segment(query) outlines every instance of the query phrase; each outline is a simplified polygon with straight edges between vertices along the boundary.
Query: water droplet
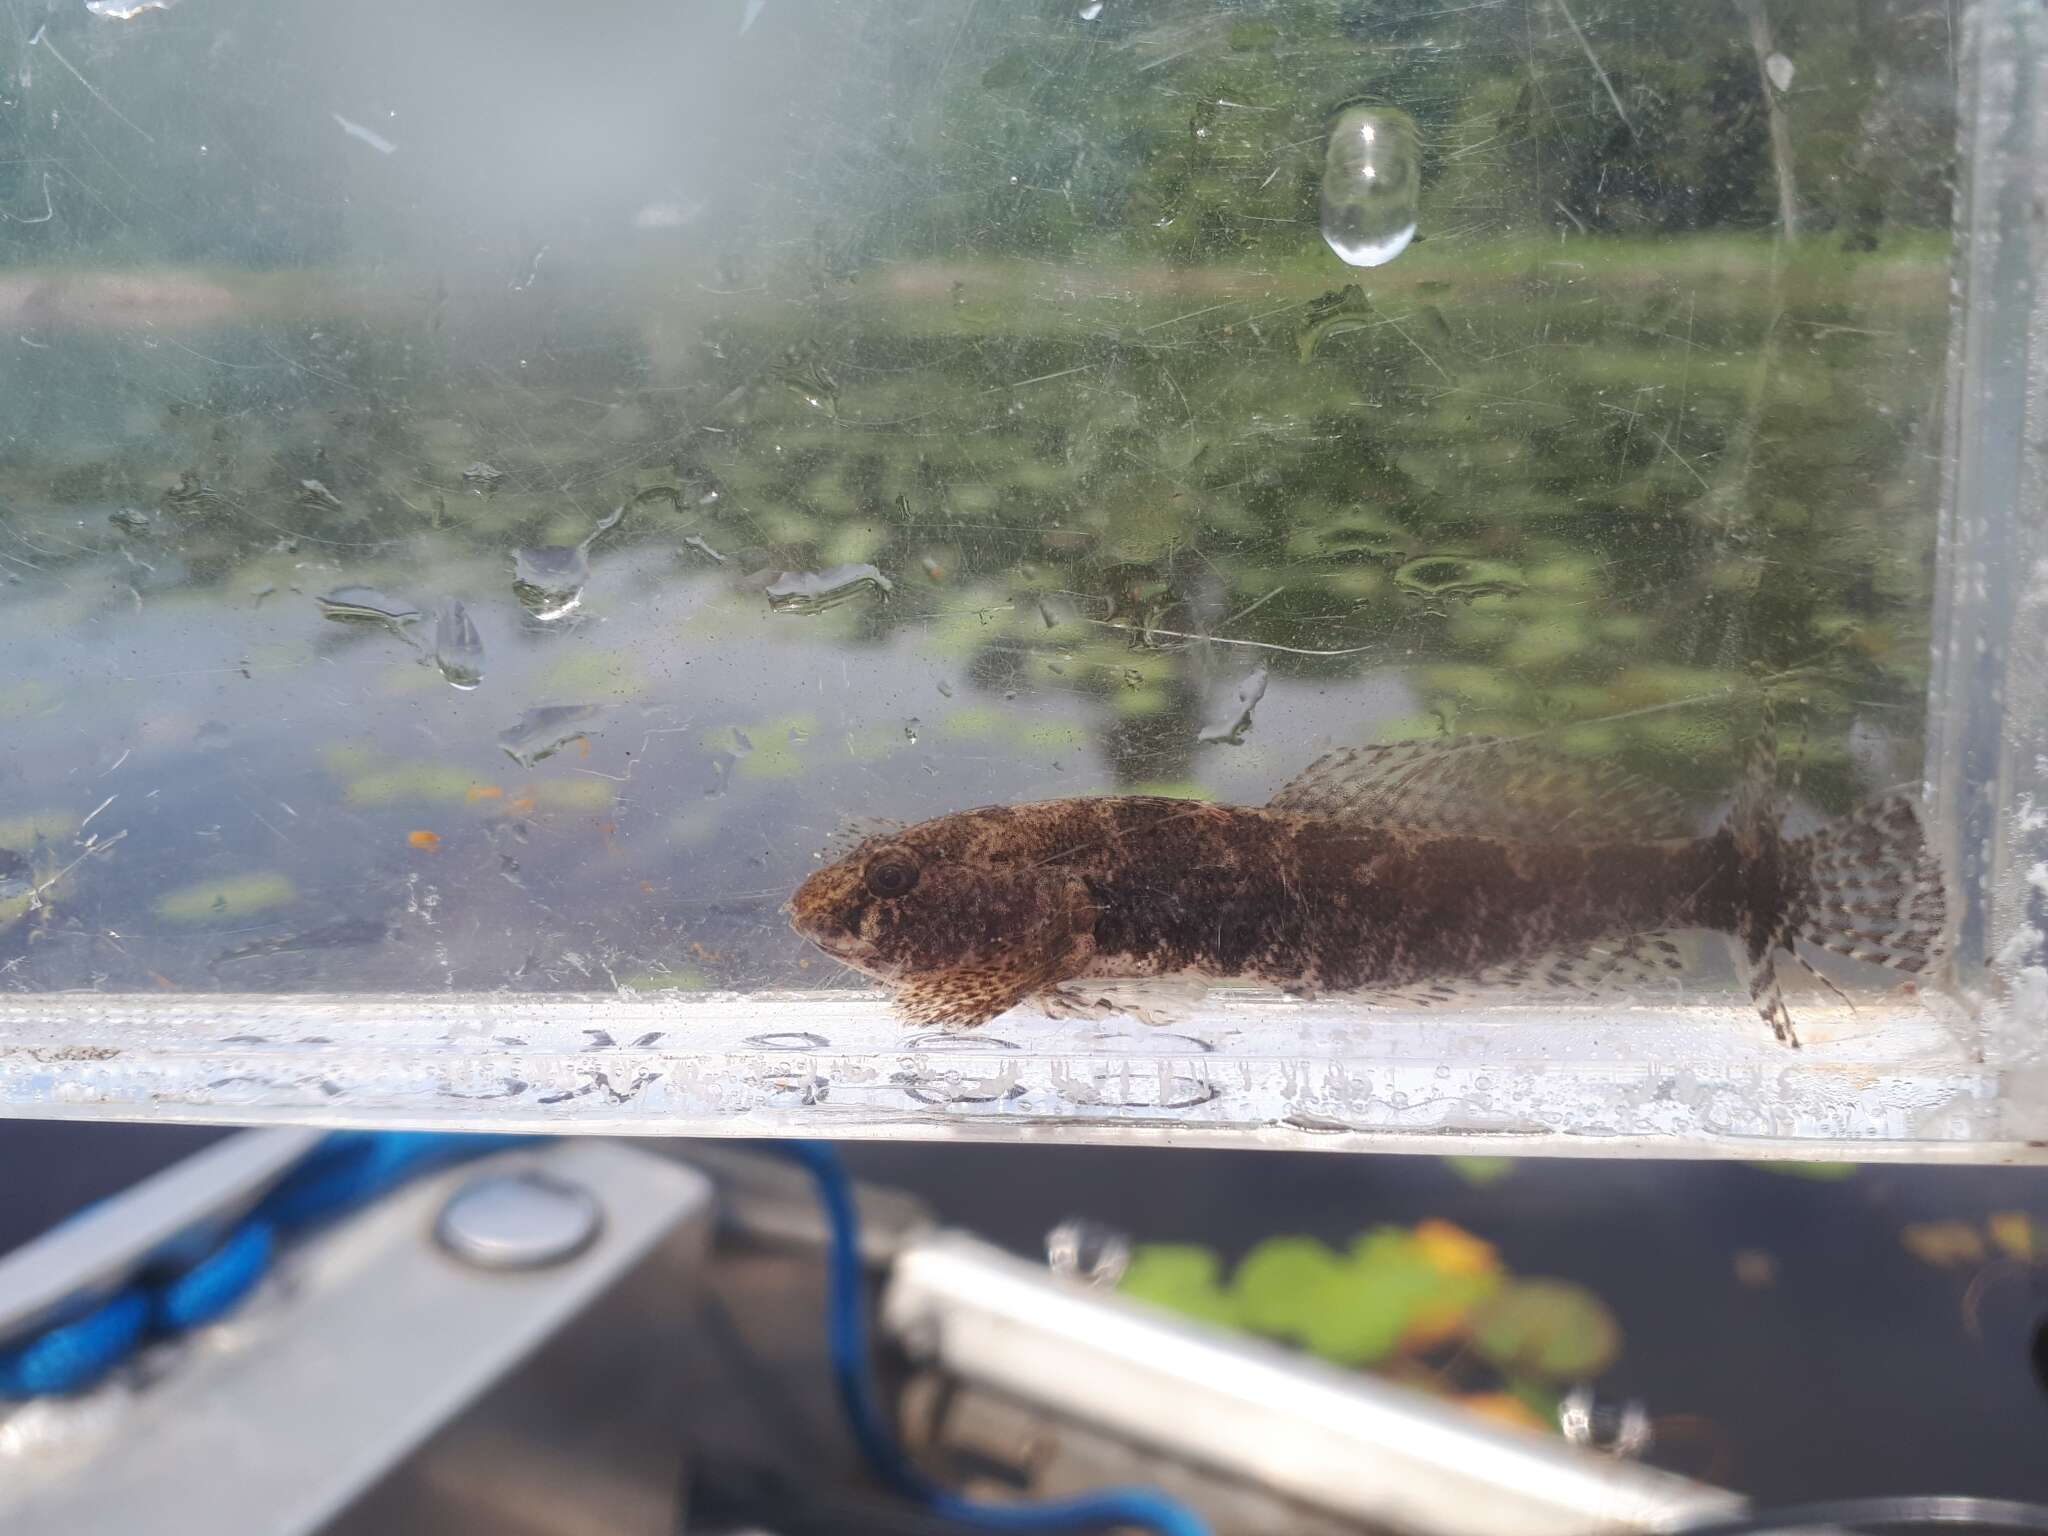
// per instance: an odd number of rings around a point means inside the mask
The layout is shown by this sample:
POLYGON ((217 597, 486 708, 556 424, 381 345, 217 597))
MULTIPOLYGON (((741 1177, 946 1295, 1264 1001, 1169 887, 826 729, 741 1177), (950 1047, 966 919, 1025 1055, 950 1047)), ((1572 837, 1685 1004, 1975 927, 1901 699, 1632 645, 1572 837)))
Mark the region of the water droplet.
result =
POLYGON ((1088 3, 1082 5, 1078 10, 1079 19, 1086 21, 1093 21, 1101 15, 1104 7, 1104 0, 1088 0, 1088 3))
POLYGON ((479 632, 460 601, 448 600, 437 613, 434 655, 437 666, 446 681, 458 690, 471 691, 479 685, 484 671, 484 649, 479 632))
POLYGON ((531 768, 571 742, 588 737, 586 723, 598 715, 599 709, 594 704, 540 706, 526 711, 515 725, 499 733, 498 740, 501 749, 523 768, 531 768))
POLYGON ((906 739, 910 744, 916 744, 919 738, 917 732, 920 722, 915 716, 904 721, 903 732, 906 739))
POLYGON ((464 488, 477 495, 490 495, 498 489, 504 477, 502 472, 486 462, 480 460, 474 462, 463 470, 461 478, 464 488))
POLYGON ((1425 596, 1453 596, 1467 598, 1490 594, 1512 594, 1524 590, 1526 582, 1521 570, 1504 563, 1445 555, 1430 555, 1411 560, 1394 572, 1395 583, 1409 592, 1425 596))
POLYGON ((766 594, 770 608, 775 611, 802 614, 816 613, 849 600, 869 589, 885 597, 893 590, 893 583, 872 564, 844 565, 820 572, 806 573, 783 572, 766 587, 766 594))
POLYGON ((1407 248, 1416 231, 1420 178, 1418 137, 1414 122, 1405 112, 1389 107, 1354 105, 1340 112, 1330 128, 1321 193, 1321 231, 1327 244, 1348 265, 1373 268, 1391 261, 1407 248))
POLYGON ((618 524, 626 510, 624 503, 593 527, 590 533, 576 546, 537 546, 517 549, 514 553, 514 594, 538 621, 550 622, 577 610, 590 574, 589 551, 598 538, 618 524))
POLYGON ((91 14, 108 19, 131 20, 149 11, 171 9, 177 0, 86 0, 85 8, 91 14))
POLYGON ((1198 734, 1199 742, 1240 744, 1253 722, 1253 714, 1267 688, 1268 670, 1261 666, 1244 677, 1236 686, 1227 709, 1218 719, 1203 727, 1198 734))
POLYGON ((422 616, 414 605, 366 586, 345 586, 315 598, 325 617, 336 622, 385 625, 395 629, 414 623, 422 616))
POLYGON ((949 699, 954 696, 952 688, 944 679, 936 681, 935 687, 941 696, 949 699))
POLYGON ((551 546, 515 550, 514 595, 538 621, 552 622, 573 612, 579 607, 590 570, 583 548, 551 546))

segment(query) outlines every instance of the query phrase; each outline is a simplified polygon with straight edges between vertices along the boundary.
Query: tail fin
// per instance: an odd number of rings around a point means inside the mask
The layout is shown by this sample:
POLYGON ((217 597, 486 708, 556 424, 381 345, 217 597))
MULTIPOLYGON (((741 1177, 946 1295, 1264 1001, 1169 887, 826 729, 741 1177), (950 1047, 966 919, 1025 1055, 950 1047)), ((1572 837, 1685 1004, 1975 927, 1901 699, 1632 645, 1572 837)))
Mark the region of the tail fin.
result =
POLYGON ((1829 952, 1916 976, 1935 970, 1946 956, 1947 897, 1938 860, 1929 847, 1913 801, 1897 794, 1871 802, 1806 836, 1782 841, 1768 833, 1755 840, 1748 852, 1765 856, 1779 875, 1760 887, 1782 893, 1780 899, 1746 912, 1737 931, 1753 1001, 1778 1038, 1795 1047, 1799 1043, 1776 976, 1775 955, 1794 952, 1795 939, 1829 952))
POLYGON ((1804 875, 1808 887, 1794 903, 1797 937, 1830 952, 1917 976, 1937 967, 1946 954, 1947 903, 1940 865, 1927 843, 1915 806, 1908 797, 1897 795, 1874 801, 1788 845, 1789 868, 1804 875))

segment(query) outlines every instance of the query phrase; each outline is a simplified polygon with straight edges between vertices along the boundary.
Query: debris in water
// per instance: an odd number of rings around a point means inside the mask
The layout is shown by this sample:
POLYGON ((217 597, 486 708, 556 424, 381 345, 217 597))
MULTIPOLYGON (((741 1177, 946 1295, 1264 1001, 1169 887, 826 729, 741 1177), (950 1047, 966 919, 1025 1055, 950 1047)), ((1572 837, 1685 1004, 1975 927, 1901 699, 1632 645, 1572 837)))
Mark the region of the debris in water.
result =
POLYGON ((480 460, 474 462, 462 471, 461 477, 464 488, 476 495, 489 495, 496 492, 504 477, 503 472, 486 462, 480 460))
POLYGON ((437 614, 434 654, 435 661, 445 680, 455 688, 466 691, 476 688, 481 681, 484 670, 484 649, 479 632, 460 601, 450 599, 443 604, 437 614))
POLYGON ((338 497, 318 479, 300 479, 296 500, 299 505, 319 510, 332 511, 344 511, 344 505, 338 497))
POLYGON ((1079 19, 1086 21, 1093 21, 1101 15, 1104 7, 1104 0, 1088 0, 1088 3, 1083 4, 1078 11, 1079 19))
POLYGON ((1526 580, 1519 569, 1506 563, 1444 555, 1431 555, 1408 561, 1393 572, 1396 585, 1412 593, 1425 596, 1452 596, 1468 598, 1491 594, 1513 594, 1525 590, 1526 580))
POLYGON ((92 15, 115 20, 131 20, 149 11, 168 11, 178 0, 86 0, 85 9, 92 15))
POLYGON ((381 921, 362 919, 343 919, 300 932, 261 939, 224 951, 215 957, 213 964, 218 965, 254 958, 300 953, 350 946, 383 943, 389 936, 387 925, 381 921))
POLYGON ((1789 57, 1779 52, 1773 52, 1764 60, 1764 69, 1773 86, 1781 93, 1789 92, 1795 75, 1795 65, 1789 57))
POLYGON ((205 483, 196 470, 181 471, 179 485, 165 492, 162 499, 167 504, 193 514, 209 513, 225 505, 228 498, 215 488, 205 483))
POLYGON ((598 705, 580 704, 542 706, 527 710, 515 725, 499 733, 498 740, 501 749, 523 768, 530 768, 572 742, 588 739, 586 724, 600 713, 598 705))
POLYGON ((689 199, 668 199, 646 203, 637 210, 630 221, 633 228, 646 230, 683 228, 700 215, 706 206, 703 202, 689 199))
POLYGON ((790 348, 776 374, 782 383, 808 405, 836 420, 838 413, 838 392, 836 382, 814 357, 807 356, 797 348, 790 348))
POLYGON ((886 598, 893 590, 893 583, 872 564, 861 563, 844 565, 820 572, 808 573, 783 572, 766 587, 766 595, 773 611, 801 614, 816 613, 845 602, 869 589, 886 598))
POLYGON ((722 484, 711 472, 700 467, 684 467, 679 465, 676 470, 678 481, 679 505, 690 504, 701 508, 712 506, 723 497, 724 491, 722 484))
POLYGON ((422 614, 415 606, 366 586, 345 586, 315 598, 325 617, 336 622, 384 625, 398 630, 419 620, 422 614))
POLYGON ((122 507, 109 514, 108 520, 120 532, 135 536, 146 534, 153 529, 153 520, 147 513, 132 507, 122 507))
POLYGON ((692 535, 685 538, 683 543, 688 547, 695 549, 717 563, 724 563, 726 557, 714 549, 709 543, 699 536, 692 535))
POLYGON ((439 852, 442 840, 439 834, 429 830, 415 830, 408 833, 407 841, 409 846, 418 851, 439 852))
POLYGON ((1217 720, 1203 727, 1198 734, 1198 742, 1240 744, 1253 723, 1254 712, 1268 686, 1268 670, 1260 666, 1244 677, 1237 685, 1227 712, 1217 720))
POLYGON ((1379 318, 1362 289, 1354 283, 1322 295, 1308 304, 1306 321, 1296 334, 1300 362, 1309 362, 1322 342, 1330 337, 1368 328, 1379 323, 1379 318))
POLYGON ((1340 112, 1330 127, 1321 192, 1321 234, 1332 250, 1350 266, 1371 268, 1390 262, 1407 248, 1416 232, 1420 179, 1420 158, 1416 126, 1407 113, 1391 107, 1353 105, 1340 112))
POLYGON ((331 116, 347 135, 364 143, 381 154, 388 155, 396 152, 398 146, 373 130, 349 119, 337 112, 330 112, 331 116))

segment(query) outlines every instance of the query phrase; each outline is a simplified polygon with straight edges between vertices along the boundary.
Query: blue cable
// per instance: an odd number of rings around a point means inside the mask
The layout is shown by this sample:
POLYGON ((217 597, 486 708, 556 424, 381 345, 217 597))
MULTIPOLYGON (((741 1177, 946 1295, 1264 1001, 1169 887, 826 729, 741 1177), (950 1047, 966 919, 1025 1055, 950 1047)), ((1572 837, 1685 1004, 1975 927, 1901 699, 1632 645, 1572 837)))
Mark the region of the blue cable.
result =
POLYGON ((98 1379, 129 1353, 146 1334, 151 1312, 150 1299, 141 1286, 130 1286, 69 1321, 55 1325, 37 1337, 0 1353, 0 1398, 26 1398, 76 1390, 78 1386, 98 1379))
POLYGON ((877 1478, 893 1491, 943 1517, 991 1531, 1033 1533, 1079 1531, 1118 1526, 1139 1526, 1165 1536, 1212 1536, 1208 1524, 1190 1508, 1155 1490, 1135 1487, 1110 1488, 1075 1498, 1028 1504, 992 1504, 966 1498, 926 1478, 896 1442, 878 1402, 869 1369, 858 1222, 850 1181, 834 1148, 825 1142, 792 1142, 782 1148, 809 1171, 815 1181, 829 1227, 828 1348, 837 1390, 855 1441, 877 1478))
POLYGON ((124 1288, 22 1342, 0 1350, 0 1400, 80 1392, 96 1384, 147 1340, 185 1332, 222 1318, 256 1288, 286 1238, 383 1193, 423 1171, 534 1139, 516 1136, 346 1132, 329 1135, 283 1177, 222 1241, 193 1255, 193 1239, 172 1242, 124 1288))

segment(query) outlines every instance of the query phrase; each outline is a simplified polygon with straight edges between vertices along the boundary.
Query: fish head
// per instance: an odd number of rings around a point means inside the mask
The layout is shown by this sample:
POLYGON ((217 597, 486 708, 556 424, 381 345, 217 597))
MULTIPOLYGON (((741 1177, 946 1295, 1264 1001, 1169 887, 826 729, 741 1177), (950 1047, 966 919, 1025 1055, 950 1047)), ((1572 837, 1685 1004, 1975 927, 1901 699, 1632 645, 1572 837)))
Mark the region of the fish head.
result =
POLYGON ((1078 936, 1092 932, 1093 908, 1086 886, 1073 873, 1038 858, 1038 840, 1017 824, 1018 811, 1002 807, 953 815, 867 838, 844 857, 814 873, 800 886, 790 904, 792 927, 835 959, 888 983, 926 982, 957 973, 1042 975, 1073 950, 1078 936))

